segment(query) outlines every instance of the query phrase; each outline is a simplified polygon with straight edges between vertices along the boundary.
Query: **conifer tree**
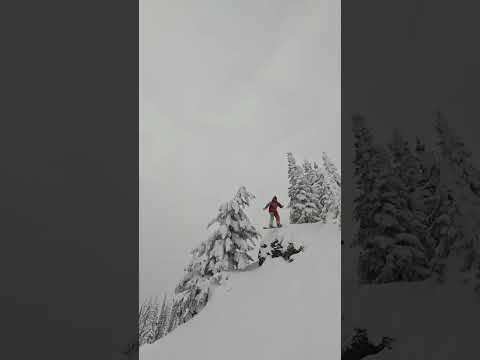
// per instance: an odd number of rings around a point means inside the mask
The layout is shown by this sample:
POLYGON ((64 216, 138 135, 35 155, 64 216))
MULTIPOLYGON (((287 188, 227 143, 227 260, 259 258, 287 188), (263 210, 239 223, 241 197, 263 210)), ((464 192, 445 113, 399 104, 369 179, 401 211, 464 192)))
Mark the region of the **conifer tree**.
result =
POLYGON ((304 161, 303 165, 305 177, 308 187, 308 193, 309 203, 306 203, 312 208, 312 212, 314 212, 315 216, 308 216, 307 218, 311 220, 310 222, 322 221, 325 222, 328 210, 327 197, 328 196, 325 181, 325 177, 323 173, 319 169, 316 162, 313 167, 310 161, 304 161))
POLYGON ((437 144, 440 154, 441 182, 451 189, 453 195, 461 205, 464 221, 464 227, 468 232, 466 242, 473 242, 475 237, 480 230, 480 220, 477 215, 478 215, 480 195, 480 172, 473 164, 471 151, 467 149, 465 145, 451 130, 446 120, 439 113, 436 121, 437 139, 437 144))
POLYGON ((304 161, 303 167, 298 165, 296 169, 296 191, 293 198, 290 216, 291 223, 313 223, 321 220, 320 212, 317 203, 318 205, 319 200, 315 192, 314 186, 316 179, 312 166, 308 161, 304 161))
POLYGON ((359 259, 359 276, 362 281, 378 283, 396 281, 408 281, 421 280, 429 276, 430 272, 425 246, 416 235, 409 230, 408 223, 413 221, 413 215, 409 208, 408 201, 408 193, 402 181, 396 176, 390 155, 386 150, 373 144, 370 132, 365 126, 363 118, 356 117, 354 121, 355 148, 356 150, 355 159, 357 182, 359 195, 355 200, 354 216, 360 225, 355 244, 361 246, 362 250, 359 259))
POLYGON ((401 185, 401 190, 399 195, 403 197, 405 201, 405 205, 404 214, 408 216, 402 222, 405 228, 405 232, 409 233, 417 237, 424 246, 426 252, 426 256, 429 257, 433 250, 428 240, 428 236, 427 232, 428 226, 428 217, 429 213, 425 212, 424 200, 422 190, 422 183, 424 179, 421 165, 418 158, 414 155, 408 143, 398 131, 394 131, 393 138, 389 145, 389 149, 392 156, 392 167, 393 175, 401 185))
POLYGON ((408 192, 412 192, 420 180, 420 174, 421 174, 418 162, 411 150, 408 143, 401 135, 398 131, 394 131, 394 135, 391 143, 389 144, 389 148, 392 155, 392 164, 394 169, 395 175, 401 179, 408 192))
POLYGON ((175 289, 174 309, 173 314, 176 318, 172 326, 177 326, 189 320, 205 307, 210 295, 211 287, 219 283, 227 276, 225 272, 238 270, 242 269, 254 261, 249 253, 254 249, 260 234, 251 223, 244 210, 255 197, 242 186, 231 200, 222 204, 219 209, 217 216, 206 227, 216 226, 207 240, 200 243, 191 253, 191 259, 185 270, 185 275, 175 289))
POLYGON ((448 123, 442 114, 438 113, 435 123, 437 135, 437 141, 436 145, 439 150, 439 165, 441 172, 441 184, 450 190, 449 196, 453 204, 455 204, 456 210, 450 210, 450 212, 462 214, 459 216, 455 216, 455 222, 456 228, 462 230, 456 235, 455 248, 464 254, 465 261, 464 270, 472 270, 480 266, 480 242, 479 238, 480 228, 480 219, 478 215, 480 212, 480 172, 476 167, 472 159, 472 153, 461 140, 451 129, 448 123))
POLYGON ((179 316, 178 317, 179 302, 174 299, 171 307, 170 310, 169 318, 167 328, 167 333, 169 333, 173 331, 177 326, 177 324, 179 316))
POLYGON ((208 224, 208 228, 216 223, 217 227, 210 238, 206 242, 201 244, 194 252, 197 257, 201 259, 205 259, 203 271, 206 273, 210 272, 212 275, 216 272, 227 270, 235 270, 242 269, 254 260, 249 256, 249 251, 253 250, 257 241, 260 237, 260 234, 251 223, 244 210, 255 197, 242 186, 238 191, 232 200, 221 205, 218 215, 208 224))
POLYGON ((300 179, 303 175, 303 169, 297 165, 296 161, 292 153, 287 153, 288 171, 289 186, 288 191, 289 200, 288 207, 290 210, 290 223, 296 223, 300 216, 298 210, 299 207, 297 206, 298 202, 297 196, 299 192, 299 187, 300 179))
POLYGON ((169 303, 167 299, 167 295, 165 294, 163 298, 162 304, 158 318, 154 335, 153 341, 155 341, 161 338, 165 335, 166 335, 166 327, 168 319, 168 315, 170 310, 169 305, 169 303))
POLYGON ((310 178, 312 182, 311 187, 312 195, 312 199, 315 204, 317 208, 317 213, 319 221, 326 222, 328 216, 330 212, 332 212, 335 206, 335 196, 332 189, 329 185, 327 176, 324 170, 319 167, 317 163, 314 163, 314 167, 307 170, 311 172, 310 178))
POLYGON ((328 196, 327 195, 328 207, 329 211, 335 221, 341 222, 341 178, 339 173, 336 167, 325 152, 323 152, 322 157, 323 162, 323 166, 325 170, 325 179, 328 196))
POLYGON ((305 182, 303 168, 297 164, 291 172, 291 185, 289 188, 289 193, 290 223, 294 224, 297 223, 301 216, 302 211, 304 207, 304 203, 306 199, 305 190, 305 182))
POLYGON ((288 193, 290 201, 289 203, 289 207, 292 207, 292 202, 295 197, 297 190, 296 188, 298 173, 296 161, 292 153, 288 151, 287 155, 288 169, 288 174, 289 184, 288 193))
POLYGON ((451 190, 443 183, 441 183, 441 177, 439 165, 434 153, 430 151, 426 151, 426 146, 417 138, 415 153, 415 157, 419 165, 420 173, 420 178, 417 184, 416 189, 412 197, 415 202, 415 216, 421 219, 425 218, 427 227, 427 242, 432 249, 432 253, 434 257, 441 258, 448 256, 454 245, 461 236, 461 230, 459 226, 459 210, 451 190))
POLYGON ((340 177, 335 167, 326 154, 323 155, 324 162, 327 162, 328 170, 322 168, 316 163, 305 160, 301 166, 296 163, 295 159, 291 153, 287 153, 289 186, 289 193, 290 223, 311 223, 321 221, 325 222, 329 213, 335 221, 340 222, 341 203, 340 202, 340 177))
POLYGON ((141 305, 139 309, 138 326, 138 341, 140 346, 144 344, 152 342, 153 334, 155 328, 158 311, 158 304, 155 298, 149 298, 144 301, 141 305))
POLYGON ((339 188, 341 188, 341 177, 339 172, 336 166, 335 165, 325 152, 323 152, 322 155, 323 165, 325 169, 326 172, 339 188))
POLYGON ((357 195, 354 201, 354 219, 359 223, 359 228, 353 241, 352 245, 363 246, 370 235, 370 229, 375 226, 371 218, 372 207, 369 203, 369 195, 373 193, 375 176, 372 170, 372 160, 376 154, 374 149, 371 132, 365 125, 365 119, 361 116, 355 116, 353 119, 353 129, 355 141, 354 144, 355 151, 354 164, 354 175, 356 179, 356 185, 357 195))

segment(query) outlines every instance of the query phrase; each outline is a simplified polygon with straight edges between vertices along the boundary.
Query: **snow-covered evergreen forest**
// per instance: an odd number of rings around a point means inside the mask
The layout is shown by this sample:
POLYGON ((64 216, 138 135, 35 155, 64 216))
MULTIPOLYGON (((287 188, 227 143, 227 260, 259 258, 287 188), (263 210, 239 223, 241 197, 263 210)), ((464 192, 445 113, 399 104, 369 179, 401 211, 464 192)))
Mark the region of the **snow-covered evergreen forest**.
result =
POLYGON ((440 359, 461 358, 460 353, 468 354, 474 345, 468 326, 478 323, 478 302, 480 298, 480 258, 479 254, 480 216, 480 172, 476 166, 474 156, 456 134, 449 122, 439 113, 431 124, 436 137, 430 143, 417 137, 413 140, 394 130, 388 143, 378 143, 364 116, 353 117, 355 189, 353 216, 356 227, 353 239, 342 246, 342 359, 358 359, 381 352, 378 358, 393 359, 418 359, 431 358, 440 359), (373 340, 369 338, 369 331, 375 334, 373 340), (449 323, 459 325, 453 330, 449 323), (445 314, 455 312, 454 318, 445 314), (394 349, 390 353, 384 349, 394 349))
MULTIPOLYGON (((293 261, 293 255, 303 252, 305 248, 294 240, 284 243, 278 239, 265 239, 252 223, 247 214, 247 209, 256 198, 242 185, 230 200, 219 206, 218 212, 207 225, 209 232, 205 237, 191 252, 190 262, 185 267, 183 276, 172 293, 164 294, 160 301, 156 298, 145 299, 139 310, 139 346, 154 343, 194 317, 203 310, 211 298, 215 288, 228 282, 230 274, 260 267, 266 258, 282 258, 288 262, 293 261)), ((292 153, 287 153, 287 170, 285 174, 289 178, 288 201, 289 223, 294 224, 319 223, 324 224, 328 222, 340 227, 341 191, 341 179, 339 171, 327 154, 323 153, 320 165, 314 161, 305 160, 299 165, 292 153)))
POLYGON ((312 162, 305 160, 302 164, 298 164, 292 153, 287 153, 288 167, 289 189, 288 188, 290 215, 290 223, 296 224, 305 223, 312 223, 320 221, 325 222, 329 216, 334 221, 340 223, 341 211, 341 181, 340 175, 336 167, 325 152, 323 154, 321 167, 316 162, 312 162))
POLYGON ((440 278, 444 276, 447 259, 452 256, 463 258, 462 271, 479 271, 478 252, 480 228, 480 173, 473 163, 472 154, 450 128, 448 122, 439 114, 434 124, 436 133, 435 147, 429 148, 418 137, 413 145, 397 131, 393 132, 390 143, 383 145, 377 144, 364 119, 360 117, 354 118, 355 154, 355 170, 357 194, 354 205, 354 217, 359 226, 352 245, 360 249, 358 268, 359 279, 365 283, 380 283, 424 280, 432 276, 440 278))

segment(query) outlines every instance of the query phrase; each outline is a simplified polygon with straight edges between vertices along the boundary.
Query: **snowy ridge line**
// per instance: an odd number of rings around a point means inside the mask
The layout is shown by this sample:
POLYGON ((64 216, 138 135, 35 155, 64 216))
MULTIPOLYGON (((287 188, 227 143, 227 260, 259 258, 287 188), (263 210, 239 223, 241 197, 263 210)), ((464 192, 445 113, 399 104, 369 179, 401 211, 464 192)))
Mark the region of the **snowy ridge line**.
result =
MULTIPOLYGON (((256 197, 242 185, 231 200, 221 204, 217 215, 207 225, 207 229, 211 229, 210 236, 191 251, 191 259, 185 270, 185 274, 177 286, 170 304, 163 304, 160 312, 163 319, 161 323, 162 328, 158 330, 156 315, 147 321, 152 322, 152 330, 141 336, 140 345, 151 343, 168 334, 200 313, 212 298, 215 288, 228 281, 231 273, 236 272, 244 273, 256 271, 268 257, 272 260, 280 257, 292 263, 300 252, 304 252, 308 245, 299 241, 298 234, 292 235, 297 229, 288 230, 290 226, 266 229, 261 233, 253 226, 244 210, 256 197)), ((325 153, 322 154, 323 167, 305 160, 302 166, 297 166, 292 154, 288 152, 289 198, 290 220, 291 224, 324 224, 331 221, 338 227, 340 223, 340 176, 338 171, 325 153)), ((273 209, 271 201, 269 210, 273 209)), ((276 213, 277 222, 280 221, 276 213)), ((277 201, 275 196, 272 201, 277 201)))

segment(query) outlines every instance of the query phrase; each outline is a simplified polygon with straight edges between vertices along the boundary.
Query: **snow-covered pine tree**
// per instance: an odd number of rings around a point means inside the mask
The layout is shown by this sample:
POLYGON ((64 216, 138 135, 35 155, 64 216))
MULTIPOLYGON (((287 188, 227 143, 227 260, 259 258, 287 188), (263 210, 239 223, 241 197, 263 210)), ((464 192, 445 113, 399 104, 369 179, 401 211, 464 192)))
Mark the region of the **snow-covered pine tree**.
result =
POLYGON ((325 180, 327 187, 328 195, 329 211, 332 215, 333 220, 338 222, 340 225, 341 219, 341 178, 339 172, 334 164, 325 152, 322 153, 323 166, 325 170, 325 180))
POLYGON ((434 153, 426 150, 426 146, 417 138, 414 154, 410 149, 407 143, 397 132, 394 136, 394 140, 390 146, 394 159, 393 163, 396 170, 396 175, 406 186, 409 198, 409 206, 413 214, 412 220, 406 223, 407 230, 416 235, 424 246, 432 271, 437 273, 445 267, 445 260, 453 249, 462 232, 458 226, 458 208, 450 190, 445 185, 440 183, 440 169, 434 153))
POLYGON ((376 154, 374 150, 373 139, 370 130, 366 127, 364 118, 359 115, 352 117, 353 124, 354 142, 354 175, 356 179, 356 190, 357 194, 354 200, 354 218, 357 222, 359 226, 351 245, 363 247, 370 236, 371 230, 375 225, 371 215, 374 209, 370 203, 370 199, 373 191, 375 176, 371 169, 372 160, 376 154))
POLYGON ((336 184, 340 189, 341 187, 341 176, 336 166, 325 152, 323 152, 322 155, 323 165, 325 169, 326 172, 329 176, 336 184))
POLYGON ((293 174, 294 180, 292 181, 288 191, 289 197, 289 202, 288 206, 290 209, 290 224, 296 224, 300 216, 300 211, 303 206, 299 201, 298 196, 300 192, 300 182, 303 177, 303 169, 300 165, 295 165, 294 169, 290 172, 293 174))
POLYGON ((327 176, 324 170, 319 167, 317 163, 314 162, 313 169, 311 166, 307 166, 306 172, 308 171, 310 174, 309 178, 311 182, 312 199, 315 204, 317 208, 317 212, 319 221, 326 222, 329 214, 333 209, 335 205, 335 200, 334 195, 332 190, 329 186, 327 176))
POLYGON ((290 223, 294 224, 298 223, 305 205, 304 204, 307 200, 306 194, 305 187, 306 180, 305 180, 302 167, 298 164, 296 170, 297 174, 296 191, 293 198, 291 202, 290 211, 290 223))
POLYGON ((423 204, 423 211, 427 216, 427 239, 433 250, 433 255, 432 266, 437 267, 440 265, 444 268, 446 258, 453 253, 456 253, 462 245, 463 233, 461 226, 461 214, 453 192, 445 183, 441 182, 440 166, 435 154, 431 151, 427 151, 425 146, 417 137, 417 143, 415 152, 415 156, 420 164, 421 174, 421 179, 418 184, 416 193, 420 194, 421 198, 419 202, 423 204))
POLYGON ((302 163, 305 178, 306 178, 308 183, 311 184, 314 182, 316 175, 313 170, 313 167, 311 162, 307 160, 304 160, 303 165, 302 163))
POLYGON ((417 186, 422 187, 429 191, 430 195, 434 193, 434 189, 438 186, 439 182, 440 175, 438 163, 434 152, 426 150, 426 145, 422 143, 418 137, 416 139, 416 143, 414 152, 414 156, 418 165, 420 176, 417 186))
POLYGON ((328 158, 330 175, 325 169, 320 168, 316 162, 312 163, 306 159, 301 166, 296 163, 295 159, 291 153, 287 153, 289 186, 288 195, 289 195, 290 223, 311 223, 321 221, 325 222, 329 213, 332 213, 332 218, 340 222, 340 177, 335 167, 328 158))
POLYGON ((248 253, 255 247, 256 240, 260 237, 260 234, 251 223, 244 210, 255 197, 242 186, 238 191, 232 200, 224 203, 220 206, 218 214, 208 225, 208 228, 215 224, 217 226, 207 240, 200 243, 192 252, 192 258, 186 269, 188 275, 186 280, 193 276, 212 276, 217 273, 224 271, 229 271, 242 269, 253 260, 248 253))
POLYGON ((151 298, 144 300, 139 309, 138 324, 138 340, 139 346, 152 342, 154 332, 156 328, 156 324, 158 316, 158 303, 156 298, 151 298))
MULTIPOLYGON (((417 226, 415 228, 416 232, 428 250, 430 257, 434 257, 438 243, 437 238, 433 236, 434 231, 432 231, 441 201, 439 183, 440 173, 433 153, 425 151, 425 145, 421 144, 419 139, 417 138, 414 152, 407 152, 407 155, 414 164, 410 168, 415 170, 414 175, 408 176, 404 174, 407 184, 409 184, 409 201, 417 226)), ((400 171, 405 171, 401 168, 400 171)))
POLYGON ((298 176, 296 185, 297 191, 293 200, 293 206, 291 210, 291 223, 314 223, 321 220, 320 211, 317 205, 319 200, 316 195, 313 186, 316 179, 311 165, 308 161, 304 161, 303 167, 297 165, 297 172, 298 176))
POLYGON ((456 242, 456 246, 464 254, 465 260, 465 265, 464 270, 469 270, 480 269, 480 218, 478 215, 480 212, 480 172, 475 166, 472 158, 472 154, 458 136, 454 134, 445 118, 438 112, 435 124, 437 135, 437 146, 440 154, 439 159, 442 185, 450 190, 450 196, 457 207, 458 211, 461 215, 456 217, 461 234, 457 236, 456 242))
POLYGON ((158 300, 159 299, 155 298, 152 303, 151 313, 150 318, 150 323, 148 336, 147 341, 148 343, 152 343, 154 341, 159 315, 159 307, 158 300))
POLYGON ((462 230, 459 224, 461 217, 459 209, 454 197, 452 191, 445 186, 442 185, 438 187, 436 192, 438 201, 437 205, 430 217, 431 221, 429 229, 429 236, 433 239, 435 252, 434 256, 439 259, 444 259, 450 255, 451 253, 461 249, 460 241, 462 237, 462 230))
POLYGON ((287 155, 288 169, 288 174, 289 184, 288 193, 290 201, 289 203, 289 207, 292 207, 292 202, 294 198, 297 191, 296 187, 298 174, 296 161, 292 153, 288 151, 287 155))
POLYGON ((420 181, 421 171, 417 160, 411 150, 409 144, 397 130, 394 130, 393 138, 389 146, 390 151, 392 155, 392 164, 396 174, 402 181, 406 188, 407 192, 412 192, 420 181))
POLYGON ((179 303, 174 300, 171 307, 170 306, 170 311, 168 323, 166 327, 166 332, 167 334, 171 332, 176 328, 178 319, 178 311, 179 303))
POLYGON ((185 270, 185 275, 176 288, 174 303, 176 320, 175 324, 179 325, 187 321, 201 311, 208 301, 212 285, 218 284, 227 276, 225 272, 230 271, 241 270, 255 260, 248 254, 256 247, 256 241, 260 238, 260 234, 252 224, 246 214, 245 209, 255 197, 243 185, 231 200, 222 204, 219 209, 217 216, 206 227, 216 226, 207 240, 200 243, 191 253, 191 259, 185 270))
POLYGON ((413 221, 413 215, 408 206, 408 196, 404 185, 395 174, 390 155, 386 150, 378 146, 373 145, 370 131, 366 128, 363 118, 357 116, 354 120, 354 135, 356 140, 355 171, 359 195, 355 200, 354 217, 360 223, 355 244, 362 248, 359 260, 359 276, 362 282, 379 283, 395 281, 412 281, 424 279, 430 275, 428 256, 424 245, 414 233, 409 232, 408 223, 413 221))
POLYGON ((478 215, 480 208, 480 172, 474 165, 471 151, 467 149, 464 143, 454 134, 440 113, 436 120, 437 140, 437 145, 440 155, 441 182, 451 190, 460 208, 463 222, 462 226, 465 231, 465 245, 474 247, 478 250, 480 246, 475 240, 480 231, 480 219, 478 215))
POLYGON ((309 190, 307 194, 310 202, 306 204, 307 207, 311 207, 313 212, 317 213, 316 214, 315 218, 309 216, 305 216, 306 219, 312 219, 311 222, 315 222, 314 218, 319 219, 316 221, 321 221, 325 222, 328 210, 327 197, 327 190, 325 182, 325 176, 323 172, 319 171, 317 163, 315 163, 316 169, 310 161, 304 160, 303 167, 305 176, 309 190))
POLYGON ((187 272, 182 280, 176 287, 172 308, 176 308, 171 312, 171 316, 175 316, 174 321, 170 320, 174 328, 188 321, 205 307, 208 301, 213 283, 213 277, 200 275, 197 273, 189 273, 187 272))
POLYGON ((449 163, 441 165, 448 165, 448 168, 441 170, 446 170, 444 176, 445 181, 447 181, 452 184, 468 186, 473 194, 477 195, 480 188, 480 174, 473 164, 472 159, 472 153, 465 145, 458 136, 456 136, 450 128, 448 123, 442 114, 438 113, 435 123, 435 126, 437 134, 437 144, 441 157, 449 163))
POLYGON ((293 155, 291 152, 287 153, 288 169, 288 173, 289 185, 288 192, 289 200, 288 207, 290 210, 290 223, 295 224, 301 216, 301 209, 303 209, 302 203, 299 203, 299 199, 297 197, 301 189, 300 188, 301 179, 302 179, 304 175, 303 168, 297 164, 293 155))
POLYGON ((152 342, 157 340, 161 338, 165 335, 166 335, 166 329, 168 318, 168 317, 170 310, 169 302, 165 293, 164 295, 158 318, 156 325, 156 328, 154 334, 153 340, 152 342))
POLYGON ((229 271, 242 269, 253 261, 249 253, 256 245, 256 241, 262 236, 251 223, 244 210, 255 197, 242 185, 233 199, 221 205, 218 215, 208 224, 208 228, 216 223, 217 226, 212 235, 206 242, 197 249, 196 256, 201 258, 206 255, 204 273, 209 272, 213 275, 214 273, 222 271, 229 271))
POLYGON ((424 180, 422 168, 420 161, 413 153, 408 143, 398 131, 394 131, 393 138, 389 146, 392 159, 392 170, 395 177, 401 184, 401 194, 405 200, 407 218, 403 220, 405 231, 414 235, 421 241, 424 246, 427 256, 430 257, 433 252, 432 244, 428 241, 428 231, 429 214, 425 208, 422 185, 424 180))

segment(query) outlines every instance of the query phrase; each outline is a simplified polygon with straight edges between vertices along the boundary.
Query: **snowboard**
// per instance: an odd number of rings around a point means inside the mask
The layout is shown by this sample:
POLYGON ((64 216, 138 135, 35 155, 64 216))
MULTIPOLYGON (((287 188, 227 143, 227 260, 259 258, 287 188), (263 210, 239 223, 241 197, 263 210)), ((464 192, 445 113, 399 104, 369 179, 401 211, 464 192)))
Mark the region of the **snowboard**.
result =
POLYGON ((277 229, 285 227, 283 225, 279 227, 263 227, 263 229, 277 229))

